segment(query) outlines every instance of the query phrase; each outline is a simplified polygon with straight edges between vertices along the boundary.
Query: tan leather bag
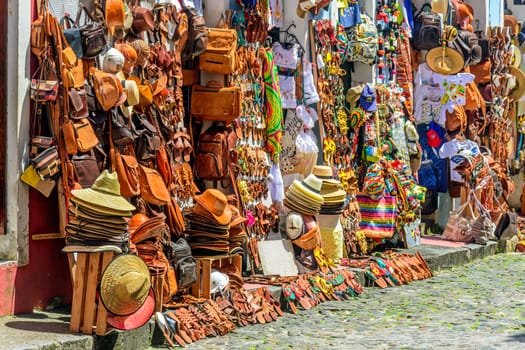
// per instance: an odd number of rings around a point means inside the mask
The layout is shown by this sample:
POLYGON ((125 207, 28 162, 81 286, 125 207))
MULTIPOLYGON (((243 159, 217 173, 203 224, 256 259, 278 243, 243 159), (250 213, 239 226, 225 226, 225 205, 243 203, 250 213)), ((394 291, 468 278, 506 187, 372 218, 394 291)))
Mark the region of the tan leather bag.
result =
POLYGON ((232 74, 235 70, 236 63, 237 35, 236 30, 215 28, 207 28, 208 38, 208 42, 205 52, 199 56, 199 69, 203 71, 224 74, 232 74))
POLYGON ((301 248, 305 250, 312 250, 317 247, 320 246, 321 240, 319 228, 316 224, 316 227, 313 228, 309 231, 303 234, 298 238, 292 241, 293 243, 294 244, 301 248))
POLYGON ((78 150, 76 138, 73 122, 69 119, 65 119, 67 120, 64 120, 61 126, 61 130, 63 135, 65 148, 67 154, 73 155, 78 153, 78 150))
POLYGON ((230 122, 239 117, 241 106, 241 90, 237 87, 222 87, 218 82, 209 82, 207 86, 194 85, 192 88, 191 113, 195 118, 214 121, 230 122))
POLYGON ((237 47, 237 34, 235 29, 211 28, 207 28, 208 42, 206 46, 206 52, 221 54, 228 54, 235 51, 237 47))
POLYGON ((202 71, 214 73, 224 74, 226 75, 234 73, 236 67, 235 52, 233 52, 226 54, 219 54, 206 52, 199 56, 199 69, 202 71))
POLYGON ((76 120, 73 124, 75 132, 77 144, 77 147, 80 152, 86 152, 90 150, 99 144, 99 141, 95 132, 88 119, 83 117, 82 119, 76 120))
POLYGON ((154 205, 161 206, 167 205, 170 201, 171 197, 162 177, 157 170, 140 165, 139 167, 140 175, 140 192, 142 197, 146 202, 154 205))

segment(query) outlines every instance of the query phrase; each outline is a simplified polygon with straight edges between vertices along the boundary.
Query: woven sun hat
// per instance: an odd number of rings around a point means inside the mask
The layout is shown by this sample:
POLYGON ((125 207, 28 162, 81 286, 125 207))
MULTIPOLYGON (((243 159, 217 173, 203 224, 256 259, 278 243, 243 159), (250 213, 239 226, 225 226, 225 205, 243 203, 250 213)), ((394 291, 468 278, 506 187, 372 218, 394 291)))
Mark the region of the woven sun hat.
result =
POLYGON ((511 66, 510 68, 509 66, 509 73, 513 75, 515 78, 515 84, 514 88, 510 91, 509 96, 510 98, 514 100, 518 100, 524 95, 525 91, 525 73, 519 69, 511 66))
POLYGON ((125 117, 129 118, 133 110, 133 106, 137 105, 140 100, 140 95, 138 86, 136 80, 121 80, 123 88, 127 95, 127 99, 120 107, 121 110, 125 117))
POLYGON ((363 87, 362 85, 358 85, 353 87, 352 87, 347 91, 346 96, 346 100, 350 106, 350 109, 355 108, 363 91, 363 87))
POLYGON ((287 215, 286 220, 285 227, 285 231, 288 237, 293 240, 294 239, 298 238, 301 234, 303 229, 303 226, 304 222, 301 214, 296 212, 291 212, 287 215))
POLYGON ((217 222, 222 225, 226 225, 230 223, 232 216, 232 211, 230 206, 228 203, 227 198, 221 191, 214 189, 206 189, 201 195, 195 196, 195 200, 197 204, 210 213, 217 222))
POLYGON ((311 200, 313 199, 304 194, 298 191, 293 190, 287 192, 286 197, 290 201, 304 208, 306 208, 314 210, 318 210, 321 206, 322 202, 318 202, 311 200))
POLYGON ((459 72, 463 69, 464 65, 464 60, 461 54, 457 51, 451 48, 447 47, 443 48, 441 47, 437 47, 430 50, 426 55, 425 59, 427 64, 432 71, 445 75, 451 75, 455 74, 459 72))
POLYGON ((107 323, 111 326, 116 329, 123 330, 132 330, 140 327, 147 323, 151 318, 154 312, 155 308, 155 295, 153 289, 150 289, 149 293, 145 301, 140 308, 136 311, 129 315, 123 316, 114 315, 109 312, 107 318, 107 323))
POLYGON ((313 167, 312 172, 315 176, 323 180, 323 185, 320 191, 322 192, 324 187, 325 187, 325 184, 336 184, 334 185, 341 184, 339 180, 334 179, 333 174, 332 167, 328 166, 317 165, 313 167))
POLYGON ((517 45, 511 45, 511 48, 510 48, 512 52, 511 65, 512 67, 519 68, 521 64, 522 60, 522 53, 520 49, 517 45))
POLYGON ((78 199, 80 203, 91 203, 97 208, 107 209, 124 212, 136 210, 136 208, 120 195, 120 186, 116 172, 111 173, 106 170, 104 170, 95 181, 91 187, 86 189, 72 190, 71 192, 74 198, 78 199))
POLYGON ((135 50, 137 55, 136 64, 140 66, 144 66, 146 64, 150 54, 150 49, 149 45, 145 41, 141 39, 137 39, 129 43, 135 50))
POLYGON ((143 305, 147 298, 151 287, 150 275, 147 264, 138 256, 129 254, 124 254, 116 257, 111 261, 102 274, 100 284, 100 297, 104 305, 108 311, 115 315, 124 316, 129 315, 137 311, 143 305))
POLYGON ((301 198, 305 198, 307 202, 311 202, 315 204, 317 203, 321 203, 323 202, 323 198, 320 194, 320 192, 314 192, 309 189, 302 184, 303 183, 296 180, 295 180, 289 188, 287 192, 287 196, 289 192, 293 194, 296 194, 296 196, 300 196, 301 198))

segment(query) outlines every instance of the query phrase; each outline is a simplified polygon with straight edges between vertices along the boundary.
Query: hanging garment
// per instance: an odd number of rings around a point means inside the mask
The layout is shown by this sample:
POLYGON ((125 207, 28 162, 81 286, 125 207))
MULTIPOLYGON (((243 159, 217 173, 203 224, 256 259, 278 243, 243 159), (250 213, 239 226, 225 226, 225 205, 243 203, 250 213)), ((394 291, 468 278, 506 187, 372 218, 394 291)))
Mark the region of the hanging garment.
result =
POLYGON ((270 154, 271 160, 275 163, 279 163, 279 156, 281 149, 281 145, 280 145, 282 134, 283 114, 280 96, 280 90, 277 72, 277 68, 274 64, 272 50, 266 49, 261 56, 263 62, 262 66, 264 83, 265 95, 266 134, 267 132, 266 149, 270 154))

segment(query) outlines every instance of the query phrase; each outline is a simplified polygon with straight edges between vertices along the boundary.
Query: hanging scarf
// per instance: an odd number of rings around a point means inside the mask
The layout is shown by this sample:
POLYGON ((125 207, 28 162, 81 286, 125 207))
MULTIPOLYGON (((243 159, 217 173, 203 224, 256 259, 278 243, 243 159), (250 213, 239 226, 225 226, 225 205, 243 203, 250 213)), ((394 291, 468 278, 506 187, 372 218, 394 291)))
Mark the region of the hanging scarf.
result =
POLYGON ((279 164, 279 156, 281 149, 281 144, 283 117, 282 105, 280 95, 280 90, 278 78, 277 66, 274 65, 273 54, 270 49, 266 49, 262 55, 263 62, 262 66, 265 92, 266 134, 267 132, 266 149, 270 154, 271 159, 275 164, 279 164))

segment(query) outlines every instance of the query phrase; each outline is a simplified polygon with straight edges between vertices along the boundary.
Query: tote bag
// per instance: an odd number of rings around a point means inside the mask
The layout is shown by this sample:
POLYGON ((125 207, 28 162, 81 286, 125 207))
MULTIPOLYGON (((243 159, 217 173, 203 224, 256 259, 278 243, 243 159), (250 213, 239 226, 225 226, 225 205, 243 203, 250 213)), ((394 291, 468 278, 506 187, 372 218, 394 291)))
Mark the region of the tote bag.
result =
POLYGON ((384 196, 376 199, 365 194, 358 194, 356 195, 359 205, 361 218, 359 231, 363 232, 367 238, 390 238, 394 235, 395 225, 396 206, 397 198, 394 196, 384 196))

